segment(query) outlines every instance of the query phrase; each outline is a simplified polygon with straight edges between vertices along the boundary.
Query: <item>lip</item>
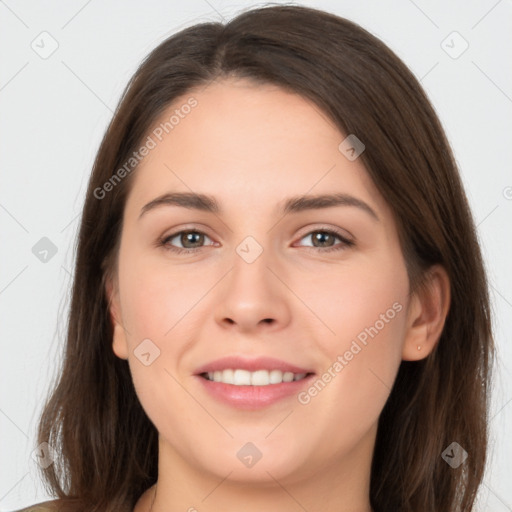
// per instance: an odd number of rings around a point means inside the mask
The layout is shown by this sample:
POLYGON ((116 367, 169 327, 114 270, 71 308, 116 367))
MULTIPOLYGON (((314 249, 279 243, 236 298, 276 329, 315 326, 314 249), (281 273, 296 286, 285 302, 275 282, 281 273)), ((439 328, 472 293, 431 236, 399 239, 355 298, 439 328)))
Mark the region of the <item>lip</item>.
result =
POLYGON ((259 370, 281 370, 282 372, 305 373, 313 373, 312 369, 303 368, 278 359, 269 357, 245 358, 238 356, 228 356, 211 362, 198 368, 195 373, 197 375, 204 373, 216 371, 221 371, 227 369, 243 369, 253 372, 259 370))
POLYGON ((241 386, 211 381, 199 375, 193 376, 200 381, 200 383, 209 395, 222 403, 239 409, 252 410, 261 409, 292 396, 296 396, 304 387, 309 385, 315 374, 310 374, 300 380, 264 386, 242 385, 241 386))
POLYGON ((198 368, 194 376, 209 396, 223 403, 235 408, 249 410, 257 410, 271 405, 277 402, 298 394, 302 388, 309 386, 311 381, 315 374, 311 369, 304 368, 275 358, 261 357, 249 359, 237 356, 230 356, 213 361, 198 368), (203 373, 226 370, 224 369, 242 369, 250 371, 265 370, 281 370, 282 372, 305 373, 306 377, 298 381, 286 382, 264 386, 242 385, 241 386, 211 381, 203 377, 203 373))

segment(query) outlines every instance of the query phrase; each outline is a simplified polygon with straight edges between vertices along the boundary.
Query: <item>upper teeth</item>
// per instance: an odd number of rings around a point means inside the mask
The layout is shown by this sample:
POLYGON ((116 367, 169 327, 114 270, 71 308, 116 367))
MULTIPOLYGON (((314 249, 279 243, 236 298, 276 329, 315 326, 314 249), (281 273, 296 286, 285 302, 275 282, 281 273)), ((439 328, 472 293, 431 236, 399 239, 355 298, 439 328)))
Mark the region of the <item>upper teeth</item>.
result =
POLYGON ((264 386, 271 384, 278 384, 284 382, 290 382, 302 379, 306 376, 306 373, 295 374, 291 372, 283 372, 279 370, 259 370, 252 372, 241 369, 226 369, 222 371, 207 372, 208 379, 217 382, 221 382, 226 384, 264 386))

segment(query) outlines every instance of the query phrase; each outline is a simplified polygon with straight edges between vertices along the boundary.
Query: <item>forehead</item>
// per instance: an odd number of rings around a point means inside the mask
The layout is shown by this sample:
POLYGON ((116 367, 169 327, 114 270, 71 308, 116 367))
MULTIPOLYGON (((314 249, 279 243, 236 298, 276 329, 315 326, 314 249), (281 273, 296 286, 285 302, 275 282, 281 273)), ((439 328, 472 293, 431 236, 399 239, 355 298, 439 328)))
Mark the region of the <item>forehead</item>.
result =
POLYGON ((310 100, 272 85, 255 84, 243 79, 228 79, 192 90, 174 101, 154 124, 149 134, 154 145, 136 170, 128 203, 138 206, 165 192, 174 191, 205 193, 219 198, 220 202, 255 211, 274 210, 285 196, 339 192, 353 194, 381 209, 387 208, 368 175, 360 159, 349 161, 339 149, 339 145, 346 137, 325 114, 310 100))

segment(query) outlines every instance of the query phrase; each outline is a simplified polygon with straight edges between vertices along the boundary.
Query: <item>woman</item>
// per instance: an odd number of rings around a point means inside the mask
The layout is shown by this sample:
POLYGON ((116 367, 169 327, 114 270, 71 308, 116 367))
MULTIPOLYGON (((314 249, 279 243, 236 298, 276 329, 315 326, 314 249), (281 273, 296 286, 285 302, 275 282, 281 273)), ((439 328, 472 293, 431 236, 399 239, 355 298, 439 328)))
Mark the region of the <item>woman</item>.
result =
POLYGON ((429 101, 411 72, 383 43, 352 22, 318 10, 292 5, 248 10, 226 24, 204 23, 184 30, 164 41, 147 57, 130 82, 102 142, 91 175, 80 228, 66 351, 62 372, 41 416, 38 442, 53 446, 57 458, 41 472, 56 500, 42 504, 44 510, 130 512, 263 510, 384 511, 471 511, 483 476, 487 451, 489 387, 494 353, 486 278, 472 218, 449 144, 429 101))

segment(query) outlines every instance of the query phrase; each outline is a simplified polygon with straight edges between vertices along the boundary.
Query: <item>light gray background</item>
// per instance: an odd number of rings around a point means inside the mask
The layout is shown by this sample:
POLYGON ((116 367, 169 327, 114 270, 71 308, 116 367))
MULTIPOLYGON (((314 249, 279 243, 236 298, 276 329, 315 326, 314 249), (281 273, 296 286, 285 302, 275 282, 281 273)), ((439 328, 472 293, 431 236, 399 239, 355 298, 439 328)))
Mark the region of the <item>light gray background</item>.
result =
MULTIPOLYGON (((146 2, 89 0, 42 2, 0 1, 0 128, 1 154, 0 219, 1 231, 0 304, 1 382, 0 413, 0 510, 7 511, 47 499, 30 453, 35 449, 35 429, 41 406, 63 346, 74 257, 74 242, 86 186, 96 151, 122 91, 143 57, 164 39, 182 28, 203 21, 229 19, 241 9, 260 4, 214 0, 174 1, 155 0, 146 2), (45 264, 31 250, 42 237, 48 237, 58 250, 45 264), (45 60, 31 48, 32 43, 40 51, 51 49, 51 37, 59 44, 57 50, 45 60), (52 37, 39 35, 46 30, 52 37)), ((387 43, 420 79, 439 115, 453 147, 476 220, 490 278, 499 361, 492 404, 492 456, 479 499, 478 511, 512 511, 511 465, 512 397, 511 375, 512 293, 510 223, 512 211, 512 65, 512 4, 510 0, 460 1, 312 1, 301 4, 321 8, 355 21, 387 43)))

